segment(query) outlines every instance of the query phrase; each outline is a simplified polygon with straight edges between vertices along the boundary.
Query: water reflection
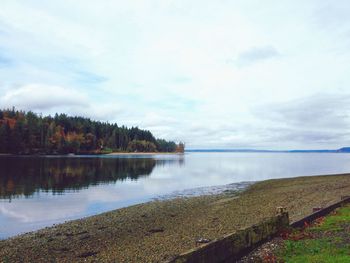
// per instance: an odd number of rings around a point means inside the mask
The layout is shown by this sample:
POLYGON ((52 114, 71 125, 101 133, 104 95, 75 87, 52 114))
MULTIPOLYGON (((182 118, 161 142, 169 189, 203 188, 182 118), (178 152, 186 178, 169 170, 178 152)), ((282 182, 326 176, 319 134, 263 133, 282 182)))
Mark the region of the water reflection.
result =
POLYGON ((65 221, 80 218, 131 205, 151 200, 156 197, 167 195, 189 195, 205 193, 212 190, 221 189, 223 185, 247 181, 257 181, 265 179, 350 172, 350 154, 327 154, 247 153, 188 153, 184 155, 164 155, 142 156, 134 155, 87 157, 88 156, 38 158, 28 157, 8 157, 0 156, 0 239, 65 221), (183 190, 198 188, 200 189, 188 191, 183 190))
POLYGON ((175 160, 156 160, 152 158, 77 158, 32 158, 34 157, 16 158, 2 157, 0 160, 0 199, 10 199, 22 196, 31 197, 36 191, 51 191, 54 193, 62 193, 68 190, 78 190, 87 188, 90 186, 119 181, 123 181, 127 179, 136 180, 140 177, 149 175, 156 165, 164 165, 164 163, 173 161, 175 160))

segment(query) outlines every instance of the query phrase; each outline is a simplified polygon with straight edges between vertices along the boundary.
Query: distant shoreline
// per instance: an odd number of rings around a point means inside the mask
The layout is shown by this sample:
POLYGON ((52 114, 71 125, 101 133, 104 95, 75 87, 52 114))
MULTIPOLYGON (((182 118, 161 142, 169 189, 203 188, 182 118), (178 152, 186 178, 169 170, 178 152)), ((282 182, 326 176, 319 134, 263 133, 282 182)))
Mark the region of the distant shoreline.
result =
POLYGON ((175 152, 114 152, 110 153, 80 153, 76 154, 72 153, 68 154, 18 154, 4 153, 0 153, 0 156, 12 156, 16 157, 17 156, 33 156, 37 157, 44 156, 60 156, 64 157, 75 156, 98 156, 105 155, 109 156, 128 155, 141 155, 139 156, 146 155, 182 155, 185 153, 175 152))
POLYGON ((185 153, 173 152, 112 152, 114 153, 103 154, 106 155, 182 155, 185 153))
POLYGON ((344 147, 342 148, 337 149, 333 149, 305 150, 298 150, 300 149, 292 150, 268 150, 248 149, 186 149, 185 152, 207 152, 212 153, 210 152, 217 153, 350 153, 350 147, 344 147))

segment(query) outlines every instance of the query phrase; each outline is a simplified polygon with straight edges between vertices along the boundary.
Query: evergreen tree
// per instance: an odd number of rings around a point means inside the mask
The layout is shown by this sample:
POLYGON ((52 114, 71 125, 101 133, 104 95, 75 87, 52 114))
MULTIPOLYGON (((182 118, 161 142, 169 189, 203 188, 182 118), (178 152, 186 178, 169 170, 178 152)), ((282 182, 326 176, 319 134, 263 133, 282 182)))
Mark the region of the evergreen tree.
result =
POLYGON ((2 124, 1 126, 0 124, 0 153, 5 153, 7 152, 8 138, 6 124, 2 124))
POLYGON ((137 127, 128 128, 124 126, 118 127, 118 124, 113 124, 91 120, 87 118, 77 117, 71 117, 64 114, 57 114, 53 117, 50 116, 44 117, 31 112, 18 111, 14 108, 0 111, 0 152, 21 154, 22 153, 44 153, 49 154, 74 152, 72 153, 80 153, 99 152, 103 149, 109 148, 120 151, 159 151, 174 152, 177 146, 174 142, 156 139, 150 131, 140 129, 137 127))
POLYGON ((2 124, 1 131, 2 136, 1 143, 1 151, 4 153, 9 153, 10 151, 10 146, 12 142, 11 139, 11 130, 8 122, 6 121, 2 124))
POLYGON ((12 131, 11 132, 11 141, 9 145, 9 152, 14 153, 23 153, 24 149, 24 142, 22 137, 23 133, 23 125, 22 121, 17 121, 12 131))

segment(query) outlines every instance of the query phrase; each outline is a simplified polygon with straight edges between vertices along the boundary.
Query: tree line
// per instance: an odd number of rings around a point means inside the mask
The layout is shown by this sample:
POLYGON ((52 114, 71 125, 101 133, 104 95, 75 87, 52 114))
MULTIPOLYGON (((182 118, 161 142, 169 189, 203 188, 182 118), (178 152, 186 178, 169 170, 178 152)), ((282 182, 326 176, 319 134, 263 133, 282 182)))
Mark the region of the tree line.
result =
POLYGON ((177 143, 160 139, 156 139, 150 131, 140 129, 136 127, 129 128, 106 122, 95 121, 88 118, 80 117, 76 116, 72 117, 65 114, 56 114, 53 116, 45 116, 39 115, 31 111, 27 112, 13 109, 8 109, 0 110, 0 153, 25 154, 66 154, 70 153, 81 154, 95 154, 113 152, 184 152, 184 143, 175 144, 177 143))

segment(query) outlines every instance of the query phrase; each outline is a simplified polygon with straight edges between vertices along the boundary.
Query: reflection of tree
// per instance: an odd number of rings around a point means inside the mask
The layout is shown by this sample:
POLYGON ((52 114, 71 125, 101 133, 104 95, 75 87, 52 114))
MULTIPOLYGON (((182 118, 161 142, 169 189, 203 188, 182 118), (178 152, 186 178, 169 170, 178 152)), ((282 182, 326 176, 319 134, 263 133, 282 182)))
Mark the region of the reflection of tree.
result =
POLYGON ((66 190, 78 190, 93 185, 129 179, 135 180, 142 176, 145 176, 150 174, 158 161, 154 159, 146 158, 128 159, 130 158, 28 158, 14 158, 8 157, 6 158, 0 158, 0 198, 9 198, 20 195, 31 196, 38 190, 51 191, 56 193, 60 193, 66 190))

